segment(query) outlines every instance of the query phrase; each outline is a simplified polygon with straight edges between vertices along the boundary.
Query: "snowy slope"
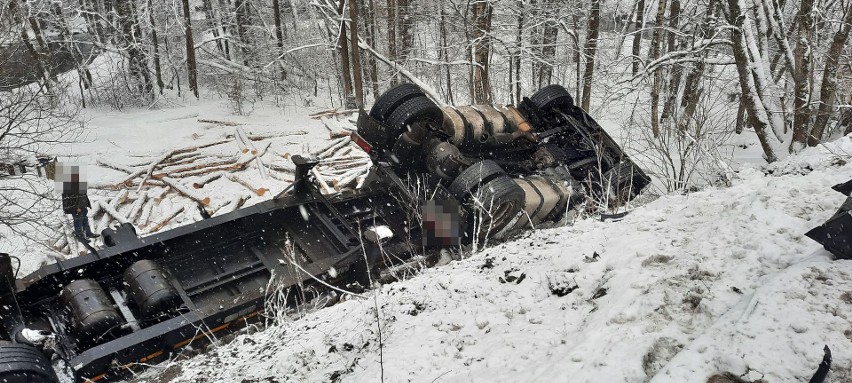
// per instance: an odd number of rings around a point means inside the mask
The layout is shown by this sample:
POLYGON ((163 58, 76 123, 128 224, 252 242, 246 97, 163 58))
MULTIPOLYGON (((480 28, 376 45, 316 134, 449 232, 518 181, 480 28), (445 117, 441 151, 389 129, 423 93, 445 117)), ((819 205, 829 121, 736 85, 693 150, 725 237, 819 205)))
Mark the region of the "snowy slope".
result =
POLYGON ((135 379, 140 382, 283 382, 287 381, 486 382, 704 382, 715 373, 727 371, 751 381, 763 378, 768 382, 799 382, 808 380, 820 362, 824 344, 832 348, 835 362, 828 382, 852 382, 852 278, 852 261, 832 261, 829 254, 802 234, 832 215, 844 198, 829 187, 852 178, 852 165, 845 162, 852 150, 852 139, 845 138, 768 167, 772 175, 751 167, 740 171, 730 187, 709 189, 686 195, 667 195, 637 209, 620 222, 600 222, 590 218, 577 221, 571 226, 534 231, 507 243, 488 248, 464 260, 427 270, 409 280, 389 285, 322 310, 294 316, 263 331, 238 336, 188 360, 160 365, 135 379))

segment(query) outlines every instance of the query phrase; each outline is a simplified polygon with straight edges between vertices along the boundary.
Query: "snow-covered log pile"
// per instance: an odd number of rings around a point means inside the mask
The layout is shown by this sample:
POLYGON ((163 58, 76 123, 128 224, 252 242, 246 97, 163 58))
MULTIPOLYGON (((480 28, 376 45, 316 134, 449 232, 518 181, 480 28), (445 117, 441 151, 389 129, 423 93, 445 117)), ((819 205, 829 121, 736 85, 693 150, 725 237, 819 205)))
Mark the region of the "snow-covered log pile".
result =
MULTIPOLYGON (((98 167, 115 171, 120 177, 88 186, 92 206, 89 214, 92 230, 96 233, 121 223, 132 223, 140 235, 146 235, 203 219, 204 215, 216 216, 271 198, 291 185, 294 180, 294 166, 289 152, 278 152, 272 148, 271 140, 287 136, 308 134, 304 131, 295 131, 274 135, 248 135, 240 126, 235 126, 234 133, 213 141, 174 149, 127 164, 120 163, 118 158, 100 158, 95 162, 98 167)), ((311 171, 322 193, 329 194, 355 189, 362 185, 370 165, 370 157, 351 141, 349 134, 354 128, 349 120, 339 121, 335 119, 332 126, 324 121, 332 139, 319 149, 305 152, 318 158, 321 163, 311 171)), ((64 255, 78 254, 81 250, 74 239, 70 221, 47 242, 48 246, 64 255)))

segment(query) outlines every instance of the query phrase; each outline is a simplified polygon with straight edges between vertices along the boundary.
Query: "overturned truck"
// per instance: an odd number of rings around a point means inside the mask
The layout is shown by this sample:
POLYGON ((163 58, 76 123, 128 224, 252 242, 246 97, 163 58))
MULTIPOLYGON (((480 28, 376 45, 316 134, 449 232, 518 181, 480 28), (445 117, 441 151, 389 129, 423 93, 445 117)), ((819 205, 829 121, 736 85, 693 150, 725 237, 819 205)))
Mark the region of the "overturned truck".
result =
POLYGON ((130 224, 102 231, 104 247, 82 256, 47 265, 25 277, 17 277, 12 256, 0 253, 0 382, 57 382, 52 359, 72 370, 76 382, 118 381, 142 366, 164 360, 185 347, 239 329, 262 317, 271 290, 289 289, 285 304, 297 306, 333 287, 351 289, 366 285, 383 271, 416 262, 430 264, 441 247, 460 246, 507 235, 549 221, 558 221, 584 201, 619 206, 634 197, 651 181, 587 113, 575 105, 569 93, 557 84, 546 87, 516 106, 438 107, 415 85, 403 84, 381 95, 369 112, 361 111, 353 140, 371 156, 373 165, 362 188, 333 195, 320 194, 310 171, 318 161, 295 155, 296 182, 272 200, 140 239, 130 224))

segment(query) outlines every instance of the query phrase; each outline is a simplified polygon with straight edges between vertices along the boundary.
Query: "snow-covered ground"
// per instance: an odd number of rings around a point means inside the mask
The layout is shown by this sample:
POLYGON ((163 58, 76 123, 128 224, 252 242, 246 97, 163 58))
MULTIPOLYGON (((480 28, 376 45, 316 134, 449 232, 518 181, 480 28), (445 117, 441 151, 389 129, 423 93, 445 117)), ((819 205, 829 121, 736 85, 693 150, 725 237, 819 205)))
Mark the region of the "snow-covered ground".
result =
MULTIPOLYGON (((751 165, 740 168, 728 187, 715 187, 684 195, 663 195, 615 223, 582 218, 565 227, 532 231, 516 239, 484 249, 463 260, 426 270, 414 277, 347 299, 333 306, 276 321, 263 331, 239 335, 231 342, 220 342, 203 354, 155 366, 134 380, 141 382, 319 382, 323 381, 502 382, 706 382, 709 376, 726 371, 750 381, 793 382, 809 379, 822 358, 824 344, 830 347, 835 358, 829 382, 852 382, 852 261, 836 261, 803 233, 827 219, 845 198, 829 187, 852 178, 852 138, 843 138, 762 169, 751 165)), ((234 116, 220 103, 203 103, 164 110, 91 113, 88 143, 57 149, 57 155, 89 165, 89 179, 92 184, 114 182, 122 173, 96 166, 98 159, 127 164, 155 159, 169 150, 228 137, 235 127, 202 122, 198 119, 237 122, 250 134, 265 135, 303 130, 309 134, 279 136, 272 141, 270 159, 317 149, 326 141, 329 131, 306 115, 316 110, 259 108, 249 117, 234 116)), ((215 188, 217 198, 225 198, 237 189, 215 188)), ((268 179, 273 196, 285 186, 268 179)), ((22 273, 34 270, 39 261, 25 263, 22 273)))
POLYGON ((824 344, 832 349, 835 361, 828 382, 852 381, 852 261, 832 261, 829 254, 802 234, 827 219, 845 198, 829 187, 852 177, 852 166, 839 161, 852 153, 852 139, 844 138, 771 167, 772 176, 753 168, 740 171, 730 187, 709 189, 686 195, 667 195, 637 209, 620 222, 601 222, 590 218, 577 221, 571 226, 534 231, 507 243, 488 248, 464 260, 427 270, 412 278, 250 335, 243 335, 200 356, 169 366, 154 377, 140 377, 139 382, 273 381, 502 382, 705 382, 713 373, 730 372, 750 381, 799 382, 809 379, 822 359, 824 344))

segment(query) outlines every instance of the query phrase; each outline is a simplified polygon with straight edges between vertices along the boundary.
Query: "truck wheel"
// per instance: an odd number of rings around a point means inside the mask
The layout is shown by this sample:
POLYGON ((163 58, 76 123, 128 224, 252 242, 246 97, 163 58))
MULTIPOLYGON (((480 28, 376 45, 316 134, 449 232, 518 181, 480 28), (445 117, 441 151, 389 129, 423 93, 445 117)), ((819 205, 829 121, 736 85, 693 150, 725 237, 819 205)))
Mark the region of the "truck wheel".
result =
POLYGON ((565 111, 571 108, 574 104, 571 94, 562 86, 554 84, 555 85, 549 85, 541 89, 529 98, 539 109, 548 111, 552 108, 556 108, 562 111, 565 111))
POLYGON ((448 189, 456 199, 462 201, 466 199, 469 194, 476 190, 479 185, 483 185, 495 178, 506 174, 504 170, 492 160, 483 160, 468 167, 460 173, 450 185, 448 189))
POLYGON ((642 172, 630 161, 622 161, 603 175, 602 192, 611 202, 618 204, 622 204, 626 202, 636 195, 644 185, 640 185, 642 172))
POLYGON ((512 223, 524 206, 525 194, 522 188, 513 180, 506 175, 501 175, 478 187, 475 193, 476 200, 472 199, 467 203, 473 213, 470 220, 471 223, 478 223, 474 226, 471 226, 471 230, 477 230, 473 233, 478 240, 484 240, 487 235, 493 236, 512 223))
POLYGON ((23 344, 0 344, 0 382, 9 383, 57 383, 58 379, 46 355, 34 347, 23 344))
POLYGON ((370 116, 380 121, 385 121, 395 109, 408 100, 417 97, 421 97, 425 96, 421 89, 415 85, 410 83, 404 83, 390 89, 381 95, 375 102, 369 113, 370 116))
POLYGON ((444 116, 442 110, 433 102, 425 97, 417 97, 408 100, 403 103, 393 111, 387 119, 386 124, 395 130, 392 134, 392 139, 394 139, 400 134, 407 129, 408 126, 417 122, 430 122, 434 123, 438 126, 442 125, 444 116))

